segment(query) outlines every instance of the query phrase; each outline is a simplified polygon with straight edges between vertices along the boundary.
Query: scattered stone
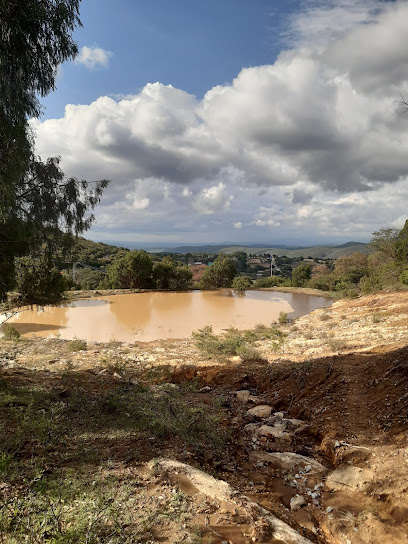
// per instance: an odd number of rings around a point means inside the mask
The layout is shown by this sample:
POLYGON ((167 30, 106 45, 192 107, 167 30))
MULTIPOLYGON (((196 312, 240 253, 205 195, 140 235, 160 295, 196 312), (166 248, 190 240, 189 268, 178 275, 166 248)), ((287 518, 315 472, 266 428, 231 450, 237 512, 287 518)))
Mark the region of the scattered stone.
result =
POLYGON ((250 395, 250 391, 248 390, 241 390, 235 392, 237 399, 238 400, 244 403, 246 403, 248 400, 250 395))
POLYGON ((241 357, 237 355, 237 356, 230 357, 229 360, 229 361, 234 363, 238 363, 242 362, 242 358, 241 357))
POLYGON ((199 390, 199 393, 207 393, 211 391, 212 389, 211 387, 207 386, 203 387, 199 390))
POLYGON ((253 408, 249 409, 247 413, 252 416, 258 417, 261 418, 269 417, 270 416, 272 411, 272 407, 268 405, 261 405, 253 408))
POLYGON ((306 504, 306 500, 302 496, 298 495, 295 495, 290 501, 290 506, 291 510, 297 510, 306 504))
POLYGON ((326 508, 326 512, 329 513, 333 512, 334 508, 331 506, 329 506, 326 508))

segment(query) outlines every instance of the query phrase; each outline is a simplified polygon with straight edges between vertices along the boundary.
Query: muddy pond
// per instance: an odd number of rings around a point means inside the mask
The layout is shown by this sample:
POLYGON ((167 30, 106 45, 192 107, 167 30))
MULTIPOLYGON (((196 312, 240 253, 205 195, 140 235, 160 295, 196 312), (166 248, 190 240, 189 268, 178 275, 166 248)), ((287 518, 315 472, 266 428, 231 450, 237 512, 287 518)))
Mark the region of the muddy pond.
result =
POLYGON ((304 315, 317 308, 330 306, 332 302, 321 297, 294 293, 292 294, 268 291, 249 291, 241 293, 226 289, 214 291, 168 292, 148 292, 108 296, 74 301, 55 306, 35 307, 23 310, 7 322, 14 325, 23 336, 59 337, 65 339, 79 338, 89 341, 105 342, 112 340, 127 342, 189 337, 193 331, 211 324, 216 334, 227 328, 249 329, 260 323, 268 326, 277 321, 280 312, 285 312, 292 318, 304 315))

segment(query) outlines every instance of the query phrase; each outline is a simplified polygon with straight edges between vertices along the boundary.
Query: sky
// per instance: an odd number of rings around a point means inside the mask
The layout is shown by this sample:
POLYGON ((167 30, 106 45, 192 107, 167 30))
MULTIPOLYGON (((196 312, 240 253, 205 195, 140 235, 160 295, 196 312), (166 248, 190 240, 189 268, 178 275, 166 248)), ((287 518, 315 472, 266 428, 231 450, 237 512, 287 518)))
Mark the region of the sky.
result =
POLYGON ((408 98, 408 0, 209 0, 205 2, 153 0, 83 0, 80 7, 83 26, 74 33, 80 52, 76 59, 59 67, 56 91, 43 99, 44 115, 31 121, 36 134, 36 152, 43 158, 60 154, 63 172, 83 180, 112 180, 95 212, 96 222, 85 237, 95 240, 157 247, 193 243, 254 243, 302 245, 370 240, 371 233, 383 227, 401 228, 408 217, 408 115, 400 104, 401 95, 408 98))

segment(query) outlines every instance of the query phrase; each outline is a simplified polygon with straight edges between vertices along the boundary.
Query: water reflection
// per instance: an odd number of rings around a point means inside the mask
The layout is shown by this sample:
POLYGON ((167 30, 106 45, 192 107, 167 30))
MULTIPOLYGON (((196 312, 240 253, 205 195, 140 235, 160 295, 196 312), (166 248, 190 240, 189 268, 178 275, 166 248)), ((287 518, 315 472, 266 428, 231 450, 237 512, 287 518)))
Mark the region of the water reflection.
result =
POLYGON ((280 312, 285 312, 294 318, 305 314, 319 307, 328 306, 332 303, 320 297, 296 294, 262 291, 248 291, 241 294, 231 290, 168 293, 156 292, 122 295, 75 301, 64 305, 41 308, 34 307, 21 312, 10 320, 20 333, 26 336, 34 335, 46 337, 58 334, 63 338, 79 337, 91 341, 108 341, 112 339, 128 342, 137 340, 148 341, 161 338, 179 338, 189 336, 192 331, 211 324, 216 333, 231 326, 241 329, 251 328, 258 323, 268 325, 277 321, 280 312))

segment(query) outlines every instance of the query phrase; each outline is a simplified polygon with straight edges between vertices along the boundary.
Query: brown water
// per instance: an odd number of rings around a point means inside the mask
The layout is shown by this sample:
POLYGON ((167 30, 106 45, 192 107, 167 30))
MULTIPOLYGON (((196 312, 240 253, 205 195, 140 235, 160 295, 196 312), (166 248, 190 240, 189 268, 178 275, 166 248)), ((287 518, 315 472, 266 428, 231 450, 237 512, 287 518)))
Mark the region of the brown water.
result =
POLYGON ((287 312, 291 318, 304 315, 317 308, 329 306, 331 302, 321 297, 265 291, 248 291, 241 294, 231 290, 214 291, 170 292, 150 292, 110 296, 75 301, 57 306, 36 307, 22 311, 10 320, 23 336, 60 337, 65 339, 80 338, 85 340, 102 342, 112 340, 127 342, 186 337, 193 331, 210 324, 218 334, 222 329, 233 327, 240 329, 252 328, 259 323, 267 325, 277 321, 280 312, 287 312))

